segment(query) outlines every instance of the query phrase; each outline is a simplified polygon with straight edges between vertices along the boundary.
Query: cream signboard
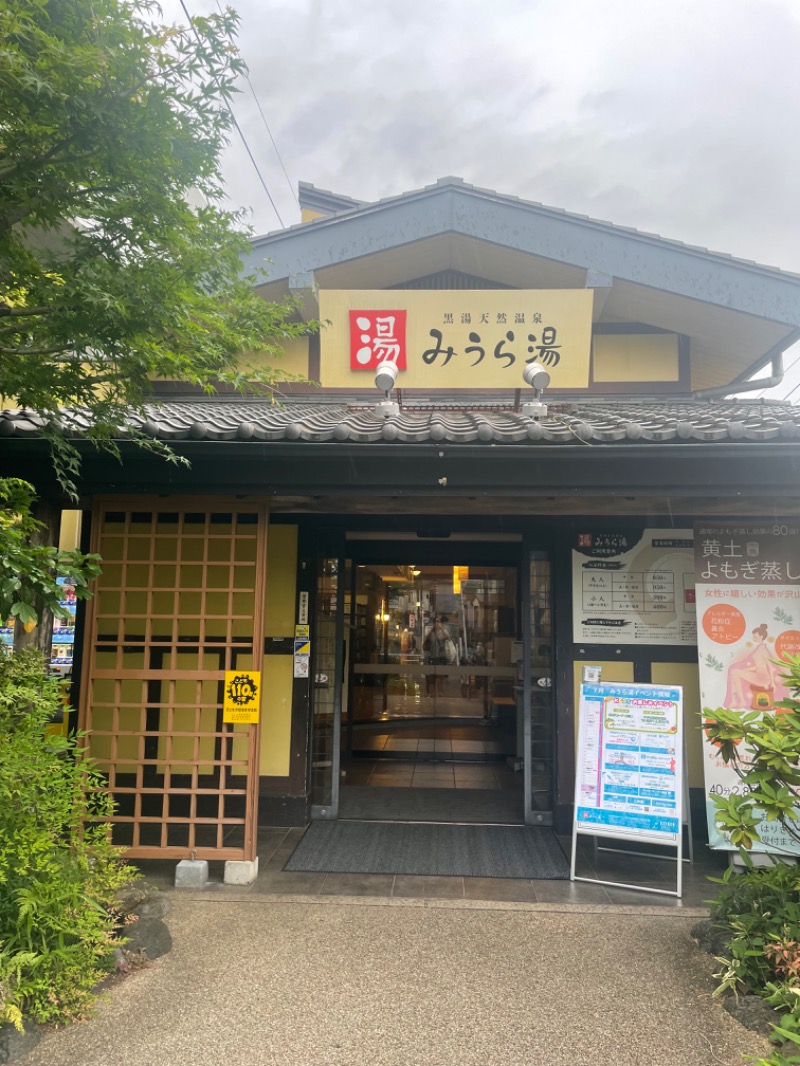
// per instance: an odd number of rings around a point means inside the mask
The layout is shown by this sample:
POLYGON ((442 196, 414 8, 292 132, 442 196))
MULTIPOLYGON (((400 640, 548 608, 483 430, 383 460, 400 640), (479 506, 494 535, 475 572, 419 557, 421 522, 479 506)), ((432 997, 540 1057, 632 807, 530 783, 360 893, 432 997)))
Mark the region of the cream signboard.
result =
POLYGON ((440 389, 474 389, 525 388, 521 375, 527 362, 541 363, 550 374, 552 388, 585 389, 589 384, 593 290, 460 290, 426 291, 404 290, 320 290, 321 346, 320 384, 325 387, 370 388, 376 369, 386 361, 398 366, 398 388, 440 389))

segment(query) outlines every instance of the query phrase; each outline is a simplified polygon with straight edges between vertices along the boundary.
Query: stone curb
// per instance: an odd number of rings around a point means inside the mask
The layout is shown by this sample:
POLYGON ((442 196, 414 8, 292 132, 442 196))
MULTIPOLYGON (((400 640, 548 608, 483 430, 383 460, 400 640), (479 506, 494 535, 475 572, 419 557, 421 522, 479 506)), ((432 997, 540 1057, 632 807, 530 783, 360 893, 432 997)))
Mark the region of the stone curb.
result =
POLYGON ((277 893, 266 895, 224 891, 220 885, 217 890, 198 892, 182 890, 179 897, 180 902, 205 903, 243 903, 255 905, 284 904, 339 906, 469 910, 484 911, 525 911, 533 913, 598 914, 668 918, 701 919, 708 917, 708 909, 703 907, 672 908, 644 905, 530 902, 518 901, 498 901, 449 898, 419 898, 335 895, 308 895, 292 893, 277 893))

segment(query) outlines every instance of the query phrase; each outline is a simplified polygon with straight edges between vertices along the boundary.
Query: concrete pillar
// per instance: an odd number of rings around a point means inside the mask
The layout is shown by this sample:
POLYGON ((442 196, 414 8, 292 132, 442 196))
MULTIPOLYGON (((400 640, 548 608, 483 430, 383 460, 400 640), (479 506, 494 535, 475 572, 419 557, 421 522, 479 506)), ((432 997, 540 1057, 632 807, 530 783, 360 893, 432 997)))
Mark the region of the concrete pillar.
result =
POLYGON ((258 869, 259 861, 257 856, 253 861, 239 860, 229 860, 225 862, 223 879, 225 884, 242 886, 251 884, 255 881, 258 874, 258 869))
POLYGON ((191 889, 202 888, 208 883, 208 862, 204 860, 194 860, 184 859, 177 864, 175 876, 175 888, 186 888, 191 889))

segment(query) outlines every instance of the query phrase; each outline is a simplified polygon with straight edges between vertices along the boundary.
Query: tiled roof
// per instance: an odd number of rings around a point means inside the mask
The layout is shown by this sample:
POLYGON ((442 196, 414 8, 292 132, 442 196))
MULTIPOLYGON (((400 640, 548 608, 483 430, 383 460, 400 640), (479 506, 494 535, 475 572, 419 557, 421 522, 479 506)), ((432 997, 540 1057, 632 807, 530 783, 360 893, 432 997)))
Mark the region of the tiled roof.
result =
MULTIPOLYGON (((167 441, 307 442, 318 443, 423 443, 536 445, 571 444, 694 443, 779 441, 800 438, 800 408, 782 402, 749 400, 720 402, 640 400, 582 400, 551 403, 546 417, 535 420, 509 405, 482 406, 478 403, 447 403, 430 399, 405 403, 399 415, 386 420, 375 413, 374 402, 288 399, 281 407, 265 399, 227 399, 173 400, 146 406, 143 414, 130 414, 126 424, 151 437, 167 441)), ((39 437, 44 421, 36 414, 23 410, 4 410, 0 412, 0 437, 39 437)), ((82 411, 64 412, 64 420, 77 436, 88 427, 88 419, 82 411)))

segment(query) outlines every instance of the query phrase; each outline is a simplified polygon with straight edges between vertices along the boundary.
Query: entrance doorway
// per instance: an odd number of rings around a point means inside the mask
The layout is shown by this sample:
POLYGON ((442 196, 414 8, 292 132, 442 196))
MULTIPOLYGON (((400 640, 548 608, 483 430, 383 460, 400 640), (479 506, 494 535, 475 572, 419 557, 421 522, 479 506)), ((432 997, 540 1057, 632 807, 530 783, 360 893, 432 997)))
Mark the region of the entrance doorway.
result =
POLYGON ((552 826, 555 753, 552 581, 550 554, 518 540, 413 544, 379 537, 352 543, 348 554, 328 553, 317 558, 313 613, 310 618, 312 701, 310 781, 312 819, 358 819, 552 826))
POLYGON ((523 772, 522 657, 517 566, 417 564, 403 562, 353 564, 347 644, 349 666, 341 716, 339 816, 343 818, 500 823, 513 824, 523 822, 523 772))

